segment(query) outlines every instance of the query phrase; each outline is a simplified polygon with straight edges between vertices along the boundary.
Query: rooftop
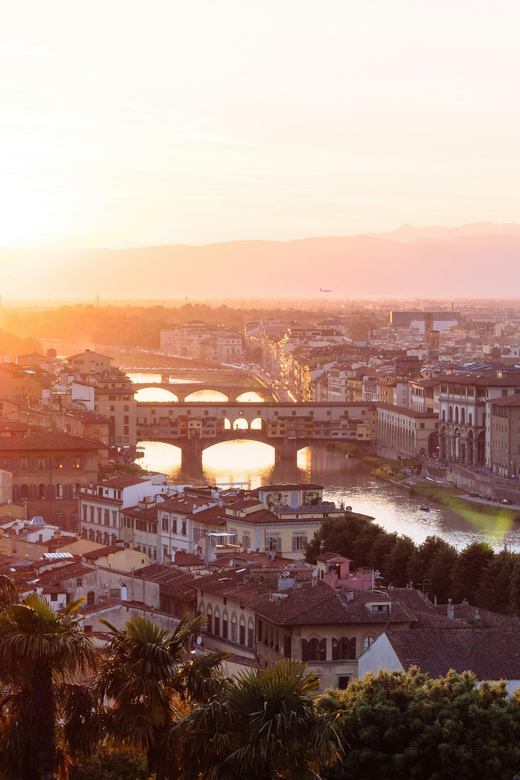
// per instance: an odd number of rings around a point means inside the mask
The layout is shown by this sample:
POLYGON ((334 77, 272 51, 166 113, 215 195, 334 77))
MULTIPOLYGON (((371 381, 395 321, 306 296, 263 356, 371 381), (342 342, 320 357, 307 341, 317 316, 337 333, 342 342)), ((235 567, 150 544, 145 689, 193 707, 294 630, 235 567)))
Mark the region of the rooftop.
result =
POLYGON ((520 679, 520 654, 519 649, 520 635, 519 631, 506 631, 495 629, 462 628, 458 630, 433 629, 406 631, 398 631, 386 630, 386 635, 404 669, 408 670, 411 666, 418 666, 421 670, 434 678, 445 676, 451 668, 457 672, 472 671, 479 680, 520 679))

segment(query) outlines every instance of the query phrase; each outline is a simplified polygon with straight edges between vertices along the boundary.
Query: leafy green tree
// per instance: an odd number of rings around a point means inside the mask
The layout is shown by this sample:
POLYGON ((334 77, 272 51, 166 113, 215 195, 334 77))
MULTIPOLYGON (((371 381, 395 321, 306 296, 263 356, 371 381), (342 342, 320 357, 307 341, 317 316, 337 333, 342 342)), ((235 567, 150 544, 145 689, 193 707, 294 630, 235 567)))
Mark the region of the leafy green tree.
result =
POLYGON ((432 557, 429 565, 427 569, 427 578, 430 582, 429 591, 429 595, 432 599, 436 597, 439 603, 447 603, 448 599, 452 597, 452 575, 458 556, 458 551, 451 545, 447 544, 439 547, 432 557))
POLYGON ((499 554, 495 554, 482 574, 480 585, 476 595, 477 605, 485 609, 506 614, 508 611, 510 598, 511 580, 515 563, 515 556, 503 549, 499 554))
POLYGON ((184 617, 172 634, 145 618, 135 617, 128 621, 122 632, 104 620, 110 632, 110 639, 104 651, 104 662, 96 682, 96 690, 99 698, 114 703, 107 711, 105 725, 107 733, 115 744, 140 749, 146 754, 148 774, 156 773, 158 779, 168 776, 167 733, 182 710, 182 700, 207 702, 222 685, 220 670, 221 662, 229 654, 221 651, 196 657, 190 653, 190 642, 205 623, 205 618, 201 616, 190 622, 184 617))
POLYGON ((405 587, 408 583, 408 571, 412 557, 415 551, 415 545, 412 539, 406 536, 399 536, 392 548, 389 554, 385 557, 382 568, 385 583, 397 587, 405 587))
POLYGON ((273 780, 277 778, 317 778, 321 768, 335 757, 339 748, 339 743, 331 717, 317 712, 314 701, 318 684, 315 676, 307 672, 305 665, 291 661, 283 661, 270 668, 245 674, 229 682, 211 702, 192 711, 172 730, 171 740, 178 748, 182 765, 181 780, 196 780, 200 777, 210 780, 273 780))
POLYGON ((516 555, 514 557, 514 564, 511 575, 509 592, 508 613, 515 616, 520 616, 520 556, 516 555))
POLYGON ((328 780, 347 780, 353 777, 386 780, 473 780, 477 778, 498 778, 512 776, 520 764, 520 749, 518 740, 520 733, 519 706, 515 699, 508 699, 505 684, 492 685, 488 683, 478 686, 474 676, 467 672, 460 675, 452 671, 444 678, 433 680, 413 668, 407 673, 382 671, 376 676, 370 674, 355 682, 345 691, 326 691, 317 704, 324 713, 340 712, 337 721, 344 747, 342 759, 324 770, 323 776, 328 780))
POLYGON ((3 702, 5 726, 1 736, 3 765, 11 776, 47 780, 54 778, 58 760, 56 728, 58 695, 67 697, 64 687, 74 675, 84 675, 96 667, 98 655, 82 629, 77 611, 83 599, 69 603, 62 614, 56 613, 44 597, 32 593, 20 604, 10 604, 0 615, 0 676, 8 693, 3 702))
POLYGON ((484 572, 488 565, 492 560, 494 555, 493 551, 486 543, 480 542, 475 542, 466 547, 459 555, 453 569, 452 574, 453 597, 455 601, 459 602, 466 598, 470 603, 475 605, 477 602, 476 594, 480 586, 480 582, 484 572))

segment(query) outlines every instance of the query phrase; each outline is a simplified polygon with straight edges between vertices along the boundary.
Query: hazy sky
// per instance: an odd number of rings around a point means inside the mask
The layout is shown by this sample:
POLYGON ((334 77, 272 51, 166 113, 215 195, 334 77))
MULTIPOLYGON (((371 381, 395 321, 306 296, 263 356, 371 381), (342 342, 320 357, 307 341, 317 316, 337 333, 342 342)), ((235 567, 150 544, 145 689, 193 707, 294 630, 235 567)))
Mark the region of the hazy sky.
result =
POLYGON ((520 3, 516 0, 282 0, 253 3, 246 0, 92 0, 88 3, 20 0, 5 7, 0 28, 0 247, 70 247, 197 243, 253 238, 287 239, 316 235, 339 235, 392 229, 403 223, 455 225, 472 221, 519 222, 520 126, 520 3))

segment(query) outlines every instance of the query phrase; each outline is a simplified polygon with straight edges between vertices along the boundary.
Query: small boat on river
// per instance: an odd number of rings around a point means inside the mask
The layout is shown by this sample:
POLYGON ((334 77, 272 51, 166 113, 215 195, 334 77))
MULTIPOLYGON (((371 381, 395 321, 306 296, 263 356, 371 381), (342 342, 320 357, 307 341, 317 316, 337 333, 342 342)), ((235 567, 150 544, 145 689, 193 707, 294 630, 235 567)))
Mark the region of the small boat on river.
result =
POLYGON ((421 504, 417 507, 422 511, 428 512, 430 511, 430 507, 428 505, 424 504, 421 504))

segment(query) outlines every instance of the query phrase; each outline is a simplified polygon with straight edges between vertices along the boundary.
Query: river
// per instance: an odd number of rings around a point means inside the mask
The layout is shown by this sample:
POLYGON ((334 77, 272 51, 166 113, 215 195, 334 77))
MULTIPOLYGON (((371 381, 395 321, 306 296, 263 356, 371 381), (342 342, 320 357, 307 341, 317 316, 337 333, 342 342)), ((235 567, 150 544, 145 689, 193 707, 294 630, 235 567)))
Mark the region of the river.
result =
MULTIPOLYGON (((473 541, 485 540, 496 549, 502 548, 506 540, 508 548, 520 552, 520 529, 511 529, 504 519, 476 513, 471 517, 464 517, 451 509, 429 502, 430 512, 418 510, 419 500, 410 496, 404 488, 388 487, 372 482, 369 468, 356 458, 349 458, 324 444, 314 445, 299 451, 297 470, 287 471, 286 467, 275 467, 273 449, 267 444, 245 440, 217 444, 203 452, 203 477, 208 484, 242 483, 243 487, 254 488, 263 484, 298 482, 311 482, 324 486, 324 499, 334 501, 337 505, 352 506, 353 510, 372 516, 385 530, 409 536, 419 545, 427 536, 435 534, 443 538, 460 550, 473 541)), ((172 485, 185 483, 190 475, 181 474, 179 449, 171 445, 155 442, 139 442, 138 447, 144 454, 138 462, 145 468, 166 473, 172 485)), ((160 387, 139 391, 143 400, 155 401, 166 400, 160 387)), ((211 391, 200 391, 196 394, 201 401, 223 400, 221 394, 211 391)), ((248 400, 259 404, 263 400, 254 393, 248 393, 248 400)), ((187 381, 176 378, 172 383, 187 381)), ((145 381, 151 381, 148 374, 145 381)))

